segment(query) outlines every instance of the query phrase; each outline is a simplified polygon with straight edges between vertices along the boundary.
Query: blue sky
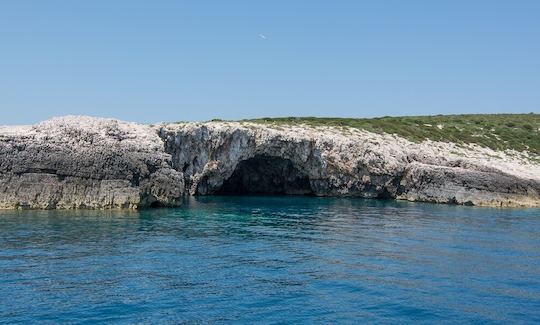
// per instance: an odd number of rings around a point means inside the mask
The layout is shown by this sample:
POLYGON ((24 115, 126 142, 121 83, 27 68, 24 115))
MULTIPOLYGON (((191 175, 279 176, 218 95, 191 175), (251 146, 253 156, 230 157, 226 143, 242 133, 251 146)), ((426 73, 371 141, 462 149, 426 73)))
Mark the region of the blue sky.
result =
POLYGON ((455 0, 441 1, 390 0, 356 1, 234 1, 139 1, 135 0, 45 1, 12 0, 0 2, 0 124, 26 124, 61 115, 80 114, 111 117, 142 122, 247 118, 269 116, 332 116, 355 117, 465 113, 540 112, 540 1, 455 0))

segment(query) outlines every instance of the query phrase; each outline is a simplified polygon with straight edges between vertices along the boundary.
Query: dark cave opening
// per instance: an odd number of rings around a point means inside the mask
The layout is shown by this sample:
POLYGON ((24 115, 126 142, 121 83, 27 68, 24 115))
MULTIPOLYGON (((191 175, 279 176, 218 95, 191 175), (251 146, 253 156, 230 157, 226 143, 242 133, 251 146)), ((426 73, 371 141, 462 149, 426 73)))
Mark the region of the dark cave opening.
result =
POLYGON ((159 208, 164 206, 158 201, 155 201, 150 204, 150 208, 159 208))
POLYGON ((312 195, 313 192, 311 188, 310 181, 306 174, 297 168, 290 160, 278 157, 266 156, 257 156, 240 162, 231 177, 224 181, 223 185, 214 193, 220 195, 269 195, 312 195))

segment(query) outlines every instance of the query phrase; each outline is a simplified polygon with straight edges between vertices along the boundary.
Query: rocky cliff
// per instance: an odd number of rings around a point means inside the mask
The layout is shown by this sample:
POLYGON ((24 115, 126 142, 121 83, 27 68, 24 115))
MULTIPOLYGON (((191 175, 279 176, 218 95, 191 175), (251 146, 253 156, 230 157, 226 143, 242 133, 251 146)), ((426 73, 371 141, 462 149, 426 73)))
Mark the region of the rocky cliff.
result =
POLYGON ((394 135, 379 134, 348 128, 313 127, 301 125, 283 127, 244 122, 177 123, 149 126, 108 119, 85 117, 65 117, 49 120, 33 126, 0 128, 0 208, 130 208, 180 205, 183 195, 242 194, 285 194, 398 199, 459 204, 499 206, 540 206, 540 165, 522 152, 501 152, 473 145, 461 146, 455 144, 429 141, 414 143, 394 135))
POLYGON ((163 145, 156 132, 146 126, 112 120, 86 117, 66 117, 46 121, 31 127, 5 127, 0 130, 0 208, 41 208, 45 209, 92 208, 136 208, 142 206, 160 205, 171 206, 178 205, 183 192, 183 174, 171 168, 170 156, 163 151, 163 145))

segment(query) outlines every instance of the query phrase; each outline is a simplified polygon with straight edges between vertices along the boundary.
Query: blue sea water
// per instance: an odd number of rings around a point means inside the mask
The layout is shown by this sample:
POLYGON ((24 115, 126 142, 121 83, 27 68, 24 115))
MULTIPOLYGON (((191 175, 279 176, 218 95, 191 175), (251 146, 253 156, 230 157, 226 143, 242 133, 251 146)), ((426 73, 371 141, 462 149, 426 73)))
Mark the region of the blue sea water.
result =
POLYGON ((319 323, 323 324, 392 323, 540 323, 540 209, 496 209, 371 200, 300 197, 191 197, 182 208, 133 211, 0 211, 0 323, 164 324, 173 323, 203 324, 226 323, 319 323))

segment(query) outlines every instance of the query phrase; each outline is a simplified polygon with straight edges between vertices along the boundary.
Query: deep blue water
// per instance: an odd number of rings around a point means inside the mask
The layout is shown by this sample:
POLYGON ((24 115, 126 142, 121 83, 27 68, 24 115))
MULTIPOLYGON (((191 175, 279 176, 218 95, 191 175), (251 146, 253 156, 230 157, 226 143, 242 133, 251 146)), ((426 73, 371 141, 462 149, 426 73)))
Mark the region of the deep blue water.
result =
POLYGON ((370 200, 297 197, 202 197, 190 199, 183 208, 146 210, 137 212, 85 211, 0 211, 0 322, 5 323, 270 323, 315 323, 330 324, 367 322, 386 323, 422 322, 473 323, 540 323, 540 209, 495 209, 370 200))

